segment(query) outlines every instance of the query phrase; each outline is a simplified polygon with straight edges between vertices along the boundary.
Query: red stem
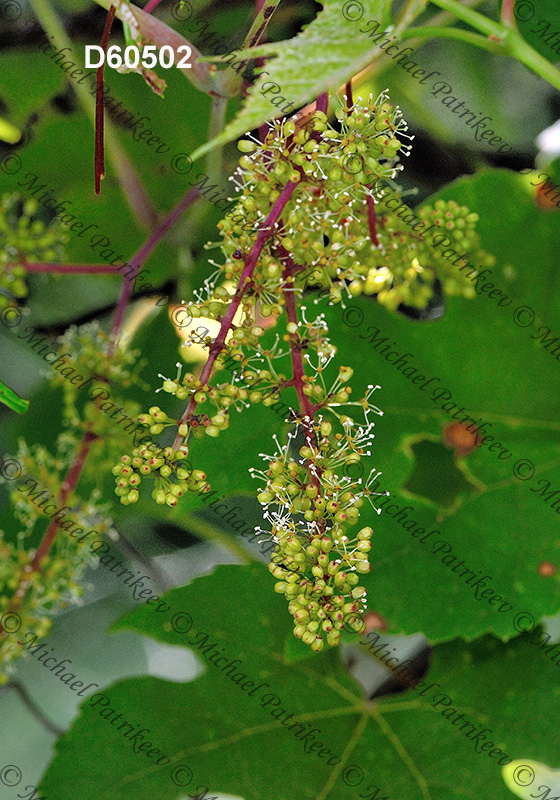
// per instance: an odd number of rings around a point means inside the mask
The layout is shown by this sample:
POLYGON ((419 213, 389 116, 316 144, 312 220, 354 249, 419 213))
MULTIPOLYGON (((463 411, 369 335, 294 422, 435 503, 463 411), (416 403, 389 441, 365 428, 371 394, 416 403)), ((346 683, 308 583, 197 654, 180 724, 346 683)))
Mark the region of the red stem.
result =
MULTIPOLYGON (((311 420, 314 418, 314 408, 308 396, 303 393, 303 378, 305 374, 302 352, 298 339, 299 333, 289 334, 290 338, 291 357, 293 373, 292 382, 297 394, 301 411, 303 415, 311 420)), ((296 311, 295 294, 292 289, 286 288, 283 291, 285 300, 288 322, 292 322, 296 324, 299 332, 300 326, 296 311)), ((306 439, 308 432, 306 427, 306 439)), ((315 441, 313 435, 311 441, 315 441)))
MULTIPOLYGON (((76 486, 92 444, 98 438, 96 434, 91 431, 87 431, 84 435, 78 451, 66 477, 62 484, 58 500, 61 506, 64 506, 69 496, 76 486)), ((41 561, 49 551, 55 537, 57 529, 60 524, 58 520, 53 519, 50 524, 44 537, 37 550, 31 565, 32 570, 39 572, 41 561)))
MULTIPOLYGON (((97 68, 96 98, 95 117, 95 155, 94 159, 95 171, 95 194, 99 196, 100 190, 100 180, 105 177, 104 152, 104 116, 103 93, 104 59, 100 67, 97 68)), ((115 14, 115 7, 111 5, 108 14, 101 41, 101 47, 105 54, 112 25, 115 14)))
MULTIPOLYGON (((198 197, 198 189, 192 188, 188 192, 131 259, 129 265, 135 269, 140 267, 168 230, 182 214, 198 197)), ((129 275, 123 282, 116 312, 112 327, 111 334, 113 340, 109 352, 109 356, 113 353, 116 345, 128 303, 132 294, 134 281, 129 275)))
MULTIPOLYGON (((219 354, 225 345, 225 340, 243 296, 251 281, 252 276, 263 247, 267 239, 271 236, 271 232, 296 187, 299 183, 290 181, 286 184, 272 208, 257 236, 256 240, 248 256, 244 261, 244 267, 231 302, 222 320, 219 332, 210 349, 210 354, 200 377, 201 385, 207 385, 213 369, 214 364, 219 354)), ((180 421, 182 423, 187 422, 193 415, 197 405, 193 395, 180 421)), ((178 449, 184 438, 178 434, 173 444, 174 449, 178 449)))
POLYGON ((22 262, 27 272, 62 274, 113 274, 118 271, 115 267, 108 265, 70 264, 63 264, 44 262, 22 262))
POLYGON ((372 197, 367 193, 366 198, 368 213, 368 224, 370 236, 372 242, 375 246, 379 246, 379 241, 377 237, 376 226, 376 220, 375 203, 372 197))
POLYGON ((316 111, 321 111, 326 114, 328 110, 328 91, 318 96, 316 103, 316 111))
POLYGON ((162 1, 163 0, 150 0, 144 8, 143 11, 147 13, 151 13, 151 11, 157 7, 162 1))
POLYGON ((513 11, 514 7, 514 0, 502 0, 502 7, 501 14, 502 22, 507 25, 511 27, 516 27, 515 19, 513 11))
MULTIPOLYGON (((305 371, 299 335, 300 325, 298 318, 294 291, 288 284, 293 271, 290 266, 286 266, 283 273, 284 283, 283 293, 285 300, 288 322, 294 323, 297 327, 297 332, 289 335, 290 349, 293 373, 291 382, 297 393, 300 410, 304 418, 303 427, 307 446, 312 448, 316 447, 316 439, 313 427, 315 409, 308 396, 303 392, 305 371)), ((311 470, 312 462, 306 459, 306 466, 309 473, 310 482, 318 488, 318 497, 322 497, 321 488, 321 470, 316 467, 311 470)), ((316 523, 318 535, 322 535, 324 528, 324 519, 316 523)))
POLYGON ((354 105, 352 89, 352 83, 351 78, 346 84, 345 90, 346 94, 346 100, 349 111, 348 113, 350 113, 353 106, 354 105))

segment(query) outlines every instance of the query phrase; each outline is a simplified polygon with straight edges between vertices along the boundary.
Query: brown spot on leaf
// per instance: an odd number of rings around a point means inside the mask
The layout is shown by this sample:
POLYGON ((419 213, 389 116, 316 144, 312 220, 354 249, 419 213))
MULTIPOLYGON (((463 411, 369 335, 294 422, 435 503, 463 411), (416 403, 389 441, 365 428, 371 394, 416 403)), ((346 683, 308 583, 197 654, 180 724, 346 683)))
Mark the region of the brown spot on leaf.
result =
POLYGON ((556 574, 557 570, 556 565, 551 562, 547 561, 542 561, 538 567, 538 572, 540 576, 546 577, 550 577, 556 574))
POLYGON ((456 457, 462 457, 467 455, 475 449, 477 441, 477 434, 472 431, 469 431, 464 423, 455 422, 445 427, 442 434, 443 440, 446 446, 454 448, 456 457))

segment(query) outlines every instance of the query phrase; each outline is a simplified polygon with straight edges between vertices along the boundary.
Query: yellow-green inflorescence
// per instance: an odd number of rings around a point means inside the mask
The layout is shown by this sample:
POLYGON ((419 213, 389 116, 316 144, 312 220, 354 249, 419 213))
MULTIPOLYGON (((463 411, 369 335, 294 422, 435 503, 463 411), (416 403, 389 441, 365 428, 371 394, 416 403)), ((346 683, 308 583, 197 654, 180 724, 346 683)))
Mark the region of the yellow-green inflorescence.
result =
POLYGON ((35 198, 22 199, 16 194, 6 194, 0 198, 0 239, 2 243, 0 250, 0 308, 26 297, 28 292, 25 281, 26 271, 24 263, 36 261, 60 261, 63 255, 63 246, 68 237, 60 228, 57 220, 49 224, 36 217, 40 205, 35 198))
MULTIPOLYGON (((78 601, 84 592, 80 580, 86 567, 91 561, 89 550, 80 539, 82 534, 94 531, 99 538, 107 533, 114 535, 106 506, 101 501, 101 491, 93 490, 85 501, 72 492, 67 495, 64 503, 60 502, 60 488, 70 465, 71 454, 54 456, 42 445, 29 446, 21 439, 14 459, 9 459, 3 463, 10 464, 14 476, 2 475, 0 481, 9 487, 10 497, 19 526, 14 530, 0 531, 0 619, 0 683, 4 683, 9 677, 12 662, 22 651, 20 643, 26 634, 33 633, 40 639, 48 633, 54 612, 78 601), (38 569, 32 569, 37 543, 53 520, 57 520, 60 528, 48 553, 43 556, 38 569), (11 613, 11 604, 20 584, 29 583, 17 606, 17 614, 11 613)), ((62 434, 57 443, 57 453, 69 450, 62 434)))
MULTIPOLYGON (((338 129, 334 129, 323 112, 316 112, 306 128, 297 131, 293 121, 275 121, 264 141, 243 139, 239 144, 243 154, 235 181, 240 193, 237 208, 218 224, 223 236, 222 248, 227 262, 221 269, 227 279, 238 279, 244 266, 235 253, 249 251, 270 209, 288 179, 299 183, 282 216, 283 225, 265 247, 255 274, 254 290, 261 302, 262 316, 279 313, 282 302, 277 293, 283 265, 281 245, 299 268, 294 274, 294 286, 327 290, 331 301, 340 301, 345 294, 376 294, 379 302, 393 310, 401 304, 424 308, 432 296, 435 279, 439 279, 447 293, 473 297, 472 282, 443 254, 445 249, 432 246, 429 238, 403 220, 403 210, 391 211, 384 203, 389 196, 403 200, 394 179, 402 167, 397 156, 408 153, 410 146, 401 143, 400 137, 407 137, 407 127, 398 108, 392 107, 383 93, 378 99, 338 109, 338 129), (368 221, 368 199, 379 206, 375 221, 375 244, 368 221)), ((495 260, 480 249, 475 227, 478 215, 452 201, 439 200, 433 205, 425 205, 417 212, 420 220, 449 236, 465 259, 478 259, 484 267, 492 266, 495 260)), ((219 310, 219 298, 214 297, 200 311, 207 317, 219 310)))
MULTIPOLYGON (((336 353, 323 314, 308 322, 300 302, 306 290, 322 294, 335 304, 361 293, 373 295, 390 310, 402 304, 422 308, 430 301, 437 280, 449 294, 472 296, 472 283, 444 254, 444 248, 434 248, 410 225, 405 213, 390 210, 384 202, 389 193, 402 202, 402 193, 394 180, 401 169, 399 154, 409 155, 407 124, 385 95, 358 101, 350 108, 341 103, 334 124, 319 110, 302 129, 293 119, 272 121, 263 142, 251 137, 238 142, 242 155, 234 177, 238 202, 217 226, 221 235, 219 259, 209 261, 216 268, 189 308, 192 317, 222 321, 234 302, 238 305, 227 329, 216 342, 202 323, 185 343, 203 343, 213 361, 202 380, 192 373, 173 379, 163 376, 161 389, 185 403, 185 411, 177 420, 155 405, 139 419, 154 436, 172 431, 175 439, 166 446, 141 445, 114 467, 117 494, 125 505, 137 501, 142 477, 156 477, 152 495, 156 502, 175 505, 185 491, 208 491, 205 472, 193 470, 188 459, 193 438, 216 437, 229 426, 232 412, 253 403, 274 404, 285 389, 298 390, 299 412, 292 411, 289 421, 297 426, 260 476, 266 482, 259 496, 271 529, 262 533, 273 537, 276 547, 270 569, 277 581, 276 590, 286 595, 294 622, 294 634, 315 650, 338 644, 343 628, 360 632, 366 592, 359 579, 370 570, 371 526, 358 527, 358 517, 365 498, 373 505, 371 483, 379 475, 373 469, 365 482, 349 477, 347 470, 361 460, 373 436, 370 415, 380 411, 370 404, 372 386, 361 400, 351 401, 351 368, 341 367, 334 382, 325 383, 326 370, 336 353), (284 331, 262 344, 265 329, 284 319, 284 331), (277 202, 282 207, 272 228, 266 222, 277 202), (352 405, 366 416, 360 423, 349 415, 352 405), (226 369, 233 373, 228 381, 220 374, 226 369), (295 435, 302 439, 293 453, 295 435)), ((475 227, 477 215, 451 201, 439 200, 416 211, 417 218, 449 237, 466 258, 490 259, 480 250, 475 227)))
POLYGON ((360 632, 365 628, 361 615, 365 607, 366 588, 360 585, 360 576, 370 572, 369 555, 373 528, 359 526, 359 517, 366 498, 377 512, 369 485, 381 474, 373 469, 364 485, 343 472, 371 453, 366 450, 373 437, 369 412, 382 413, 368 402, 374 387, 369 387, 366 396, 356 403, 349 403, 348 398, 336 403, 334 393, 323 406, 356 405, 365 412, 365 422, 359 425, 348 415, 336 415, 335 425, 342 429, 334 434, 334 425, 319 415, 314 421, 303 417, 298 425, 312 440, 294 453, 291 446, 298 433, 298 428, 289 438, 288 444, 270 458, 267 471, 253 471, 255 476, 265 480, 265 486, 258 496, 270 525, 269 533, 277 544, 268 568, 276 580, 275 591, 285 595, 294 621, 294 635, 317 651, 322 650, 325 644, 337 646, 343 629, 360 632))

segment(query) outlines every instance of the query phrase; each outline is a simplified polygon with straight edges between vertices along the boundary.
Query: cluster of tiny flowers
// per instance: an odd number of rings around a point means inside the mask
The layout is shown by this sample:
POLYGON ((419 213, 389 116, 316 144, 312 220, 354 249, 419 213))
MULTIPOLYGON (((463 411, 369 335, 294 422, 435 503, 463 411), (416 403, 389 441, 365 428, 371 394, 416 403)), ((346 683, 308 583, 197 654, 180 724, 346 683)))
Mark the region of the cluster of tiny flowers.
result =
MULTIPOLYGON (((218 224, 222 237, 223 264, 212 262, 218 270, 206 283, 207 297, 198 303, 199 315, 221 320, 231 297, 218 278, 237 281, 244 267, 243 255, 249 252, 272 206, 288 180, 298 184, 283 212, 282 223, 266 243, 244 300, 259 300, 259 312, 264 318, 280 314, 283 308, 282 276, 288 274, 296 291, 311 288, 327 293, 331 302, 340 302, 346 294, 376 294, 379 302, 392 310, 402 303, 421 308, 428 304, 437 278, 449 293, 471 296, 472 284, 442 253, 402 220, 402 215, 385 210, 375 215, 376 201, 380 200, 402 167, 398 159, 400 154, 408 155, 411 148, 400 141, 409 137, 399 108, 390 104, 386 94, 337 109, 338 125, 334 127, 323 112, 316 112, 304 129, 297 129, 293 120, 272 122, 265 140, 247 139, 240 140, 240 168, 234 177, 238 193, 237 208, 218 224)), ((455 203, 438 201, 434 207, 427 205, 419 213, 420 218, 451 235, 466 258, 488 258, 479 249, 474 227, 477 217, 455 203)))
POLYGON ((146 424, 150 425, 150 432, 154 434, 160 433, 164 426, 177 424, 179 436, 184 437, 193 436, 198 439, 207 436, 214 438, 229 427, 229 412, 232 407, 237 407, 240 401, 244 403, 248 397, 248 392, 228 383, 224 383, 214 386, 205 385, 191 373, 186 373, 182 380, 178 377, 174 380, 164 378, 161 389, 165 392, 173 395, 182 400, 188 400, 198 407, 203 406, 206 410, 201 413, 189 415, 188 423, 169 419, 166 414, 157 407, 150 409, 151 418, 146 416, 146 424))
POLYGON ((14 299, 27 297, 27 287, 24 279, 26 274, 25 263, 37 261, 60 261, 63 256, 63 245, 68 238, 54 221, 50 226, 35 217, 40 204, 33 198, 23 200, 16 194, 6 194, 0 200, 0 238, 3 246, 0 251, 0 308, 12 304, 14 299))
MULTIPOLYGON (((425 223, 424 230, 434 226, 455 245, 453 250, 443 246, 436 248, 429 238, 424 238, 422 229, 415 232, 411 225, 417 218, 412 212, 404 215, 402 206, 393 212, 385 208, 377 215, 377 233, 380 249, 385 255, 385 262, 381 267, 378 258, 374 260, 366 275, 351 282, 349 288, 350 295, 376 294, 380 303, 391 310, 395 310, 401 303, 411 307, 424 308, 432 297, 434 281, 438 278, 446 294, 472 298, 475 294, 472 282, 460 268, 461 264, 449 256, 462 254, 460 260, 467 264, 467 257, 484 267, 492 267, 495 263, 495 258, 480 249, 476 226, 479 216, 453 201, 437 200, 434 205, 423 206, 418 212, 417 219, 425 223)), ((398 193, 390 193, 400 204, 401 198, 398 193)))
POLYGON ((346 476, 340 477, 343 469, 359 462, 364 455, 371 455, 365 448, 371 443, 373 423, 367 419, 369 412, 382 413, 368 402, 374 387, 369 387, 367 395, 355 404, 364 410, 365 423, 360 426, 350 417, 333 411, 339 405, 349 405, 349 392, 336 381, 326 397, 319 397, 319 404, 332 410, 343 430, 333 434, 333 425, 320 416, 313 420, 303 417, 283 448, 278 445, 277 455, 270 457, 267 471, 252 470, 253 474, 266 482, 258 497, 265 510, 264 516, 271 524, 270 533, 277 544, 268 569, 277 580, 275 591, 284 594, 289 602, 288 609, 294 620, 294 635, 316 651, 322 650, 325 645, 338 646, 343 628, 361 633, 364 627, 361 613, 365 607, 366 589, 359 584, 359 575, 370 572, 368 554, 371 549, 372 527, 363 527, 354 535, 347 529, 356 525, 365 499, 371 500, 374 493, 367 486, 380 475, 373 470, 365 485, 346 476), (292 444, 299 430, 304 432, 307 443, 299 448, 299 460, 290 455, 292 444))
MULTIPOLYGON (((394 179, 402 168, 398 155, 409 153, 407 125, 383 92, 377 99, 359 100, 350 108, 342 104, 332 125, 323 112, 316 112, 304 130, 291 120, 274 120, 262 142, 253 137, 241 140, 239 168, 233 178, 237 192, 236 209, 219 223, 221 256, 189 310, 193 317, 230 322, 214 341, 203 325, 191 333, 186 345, 196 342, 208 348, 210 360, 200 378, 191 373, 171 379, 163 376, 160 390, 186 403, 181 419, 174 419, 157 405, 138 418, 156 436, 171 428, 176 435, 171 447, 140 446, 113 468, 117 494, 124 505, 138 501, 141 478, 149 475, 155 479, 154 500, 174 507, 185 491, 209 491, 204 473, 189 466, 190 438, 216 437, 229 426, 231 412, 253 403, 275 404, 283 389, 297 390, 301 413, 289 412, 296 427, 263 472, 252 471, 265 482, 259 497, 276 548, 270 566, 278 592, 286 594, 296 636, 317 651, 339 643, 343 628, 361 632, 366 591, 358 576, 369 573, 372 528, 358 526, 359 511, 367 499, 374 510, 372 483, 379 475, 373 469, 366 481, 351 479, 344 471, 360 462, 373 438, 371 413, 382 414, 370 401, 373 385, 360 400, 351 401, 351 368, 342 366, 330 386, 323 379, 337 349, 330 343, 323 315, 312 321, 295 321, 291 293, 298 300, 306 290, 318 290, 335 303, 360 292, 376 295, 379 302, 392 310, 401 304, 423 307, 429 302, 436 279, 451 293, 468 293, 467 283, 449 263, 445 252, 432 249, 398 212, 382 211, 380 203, 387 183, 399 194, 394 179), (282 314, 287 304, 291 318, 268 350, 261 343, 266 330, 282 314), (265 229, 271 210, 289 184, 290 192, 274 230, 265 229), (210 384, 209 375, 226 368, 232 372, 231 381, 210 384), (349 414, 350 407, 358 408, 365 421, 357 423, 349 414), (251 274, 242 286, 239 279, 250 264, 251 274), (296 436, 304 437, 294 455, 292 448, 296 436), (278 370, 284 358, 289 369, 278 370), (248 254, 259 252, 255 264, 248 254), (238 308, 228 319, 233 302, 238 308), (313 374, 301 374, 309 366, 313 374), (331 413, 335 423, 324 418, 331 413)), ((440 229, 462 250, 479 253, 474 225, 477 217, 455 203, 439 202, 418 211, 420 218, 440 229)))
MULTIPOLYGON (((126 348, 113 347, 111 338, 101 327, 98 321, 92 321, 79 326, 72 325, 57 340, 61 349, 69 352, 72 369, 86 378, 92 377, 111 385, 112 389, 116 386, 125 389, 140 383, 138 374, 143 365, 139 359, 140 351, 126 348)), ((54 386, 61 386, 73 399, 78 390, 65 376, 63 371, 53 370, 49 373, 54 386)))
POLYGON ((22 651, 16 640, 24 633, 31 631, 41 638, 48 633, 51 623, 49 618, 55 609, 65 608, 69 602, 75 602, 82 596, 83 590, 79 582, 89 560, 86 549, 78 540, 78 535, 93 528, 102 536, 111 526, 106 507, 100 502, 101 493, 94 489, 88 501, 81 502, 73 492, 67 495, 63 504, 59 499, 62 476, 68 470, 68 462, 65 458, 52 456, 45 448, 39 445, 28 447, 24 441, 20 441, 16 457, 12 463, 12 468, 17 465, 18 478, 10 480, 10 495, 16 518, 21 524, 16 537, 11 533, 8 538, 0 530, 0 618, 9 610, 12 599, 22 583, 29 583, 17 609, 18 618, 9 616, 5 618, 5 634, 0 637, 0 662, 3 672, 0 676, 0 682, 4 682, 9 671, 6 667, 22 651), (51 524, 55 518, 61 527, 48 553, 39 564, 40 570, 31 569, 36 552, 29 544, 38 540, 36 527, 51 524), (9 636, 11 625, 17 625, 20 632, 9 636))
POLYGON ((31 564, 36 551, 26 549, 20 535, 17 546, 4 541, 4 535, 0 530, 0 618, 9 609, 11 600, 22 581, 29 581, 29 586, 17 610, 18 620, 8 615, 4 618, 6 634, 0 638, 0 663, 2 667, 0 683, 6 681, 6 666, 21 653, 21 648, 17 643, 24 633, 31 631, 41 638, 47 634, 51 626, 50 618, 56 609, 66 608, 69 602, 76 602, 84 593, 79 581, 88 562, 86 550, 77 541, 60 531, 48 555, 41 560, 41 571, 33 571, 31 564), (18 624, 19 633, 9 636, 11 626, 18 624))
POLYGON ((176 506, 180 497, 187 492, 199 492, 209 486, 204 472, 191 469, 188 460, 188 451, 186 447, 179 447, 176 451, 173 447, 159 448, 148 445, 136 447, 132 452, 132 456, 127 455, 121 456, 121 462, 113 467, 112 472, 116 479, 115 492, 124 506, 137 502, 139 498, 138 488, 143 477, 149 476, 154 479, 154 487, 151 497, 160 505, 166 504, 171 507, 176 506))
MULTIPOLYGON (((37 483, 44 490, 53 497, 59 492, 63 477, 70 467, 71 455, 63 455, 59 451, 55 457, 47 448, 39 444, 28 445, 23 439, 19 439, 14 463, 21 469, 21 474, 27 476, 37 483)), ((26 492, 20 491, 11 483, 11 490, 10 494, 15 516, 27 532, 31 532, 36 520, 43 514, 39 506, 33 502, 26 492)), ((0 483, 8 483, 6 478, 0 477, 0 483)))

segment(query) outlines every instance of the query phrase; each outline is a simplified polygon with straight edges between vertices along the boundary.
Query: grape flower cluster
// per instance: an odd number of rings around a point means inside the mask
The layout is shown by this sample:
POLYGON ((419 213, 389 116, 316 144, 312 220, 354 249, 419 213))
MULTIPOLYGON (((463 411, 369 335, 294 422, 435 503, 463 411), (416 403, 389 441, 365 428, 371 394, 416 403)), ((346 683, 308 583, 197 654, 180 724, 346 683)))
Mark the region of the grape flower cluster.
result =
MULTIPOLYGON (((205 472, 189 467, 194 440, 218 436, 229 427, 232 413, 257 403, 273 405, 285 390, 297 395, 299 411, 291 410, 289 421, 296 426, 264 470, 252 472, 265 483, 258 496, 270 529, 261 533, 272 537, 276 546, 269 569, 276 579, 275 589, 286 596, 296 636, 316 651, 339 644, 342 628, 361 632, 366 590, 359 580, 369 572, 373 530, 370 526, 357 527, 360 511, 366 499, 376 512, 372 483, 380 474, 373 468, 363 483, 344 472, 370 453, 374 425, 370 415, 382 413, 371 403, 373 384, 359 400, 351 400, 352 369, 343 366, 331 377, 336 348, 329 339, 325 314, 308 321, 302 299, 305 293, 321 294, 334 304, 363 292, 392 310, 402 303, 425 308, 438 279, 449 292, 470 295, 472 283, 425 243, 397 213, 378 207, 387 185, 400 197, 395 179, 402 166, 398 156, 409 154, 407 124, 384 93, 349 105, 341 102, 334 122, 318 110, 304 129, 294 120, 273 120, 263 141, 250 136, 241 140, 239 168, 232 178, 238 198, 235 210, 218 223, 221 241, 206 247, 219 249, 220 257, 209 261, 214 269, 188 309, 192 317, 219 321, 221 329, 216 339, 197 333, 196 341, 208 349, 208 360, 201 373, 162 379, 160 390, 187 404, 177 419, 156 405, 139 418, 155 436, 171 428, 175 437, 165 448, 139 447, 114 467, 117 494, 125 505, 137 501, 142 476, 156 477, 152 497, 159 503, 176 504, 185 491, 208 491, 205 472), (284 329, 280 334, 271 330, 281 319, 284 329), (359 422, 350 414, 354 407, 363 415, 359 422), (231 368, 231 378, 223 381, 222 370, 231 368)), ((461 249, 479 254, 474 215, 456 203, 439 201, 418 211, 419 217, 445 232, 461 249)))
POLYGON ((36 216, 40 204, 35 198, 21 199, 16 193, 2 195, 0 199, 0 235, 3 245, 0 251, 0 308, 12 304, 18 299, 25 298, 28 292, 24 278, 26 274, 25 261, 56 261, 62 258, 64 244, 67 240, 67 236, 55 221, 49 225, 36 216))

